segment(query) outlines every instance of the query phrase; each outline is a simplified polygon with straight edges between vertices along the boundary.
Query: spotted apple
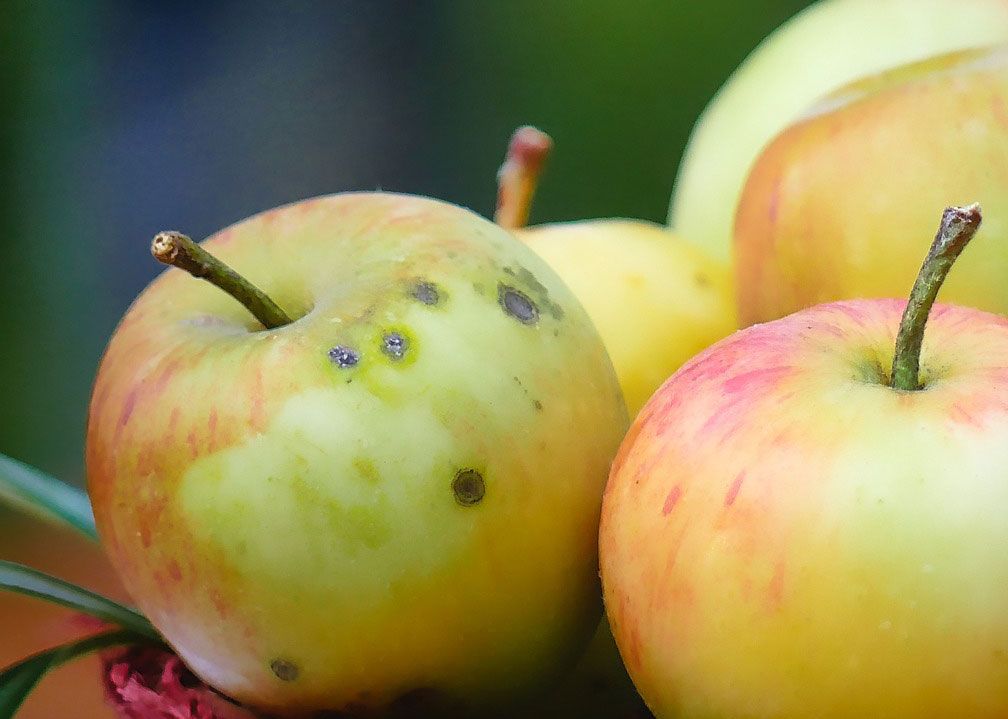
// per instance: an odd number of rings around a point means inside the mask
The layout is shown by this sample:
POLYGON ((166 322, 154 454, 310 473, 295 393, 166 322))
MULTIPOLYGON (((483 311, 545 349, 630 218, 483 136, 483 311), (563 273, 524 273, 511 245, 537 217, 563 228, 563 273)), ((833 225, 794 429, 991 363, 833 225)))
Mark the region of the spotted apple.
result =
POLYGON ((160 235, 154 248, 164 259, 224 286, 253 286, 225 266, 210 269, 207 250, 256 283, 243 300, 253 314, 225 292, 170 268, 148 287, 129 309, 107 347, 95 384, 89 415, 86 459, 90 497, 103 544, 132 598, 196 674, 221 692, 258 710, 284 715, 507 711, 517 701, 540 692, 573 662, 594 630, 600 611, 596 538, 606 472, 628 421, 618 383, 602 342, 577 300, 547 265, 507 232, 475 214, 440 201, 385 193, 349 193, 314 199, 265 212, 212 235, 200 248, 176 233, 160 235))

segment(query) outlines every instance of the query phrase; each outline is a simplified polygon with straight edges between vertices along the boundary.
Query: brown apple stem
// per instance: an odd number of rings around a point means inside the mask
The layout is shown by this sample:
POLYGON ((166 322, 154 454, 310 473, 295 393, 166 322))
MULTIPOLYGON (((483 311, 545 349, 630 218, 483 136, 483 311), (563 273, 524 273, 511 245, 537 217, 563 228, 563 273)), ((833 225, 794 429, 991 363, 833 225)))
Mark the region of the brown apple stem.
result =
POLYGON ((271 329, 290 324, 293 320, 263 292, 220 260, 205 250, 187 236, 177 231, 164 231, 157 234, 152 241, 151 252, 158 261, 184 270, 197 278, 205 279, 238 300, 265 328, 271 329))
POLYGON ((913 286, 901 320, 897 336, 891 376, 891 388, 911 391, 920 389, 919 370, 921 348, 927 319, 939 291, 952 265, 975 234, 981 223, 982 217, 979 203, 967 206, 946 208, 943 214, 938 232, 913 286))
POLYGON ((500 167, 497 177, 498 189, 495 222, 504 229, 517 229, 525 226, 528 221, 532 200, 545 162, 553 146, 553 142, 550 136, 534 127, 525 126, 517 129, 512 136, 504 163, 500 167))

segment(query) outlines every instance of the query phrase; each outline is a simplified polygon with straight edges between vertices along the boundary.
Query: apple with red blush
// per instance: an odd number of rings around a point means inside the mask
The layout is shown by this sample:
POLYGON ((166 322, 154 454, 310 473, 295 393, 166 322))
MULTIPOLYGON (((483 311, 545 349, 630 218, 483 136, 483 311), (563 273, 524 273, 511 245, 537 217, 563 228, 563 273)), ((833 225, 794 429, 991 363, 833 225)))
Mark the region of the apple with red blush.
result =
POLYGON ((687 363, 647 402, 622 444, 606 489, 600 536, 601 568, 606 608, 616 640, 635 685, 659 719, 858 717, 914 719, 942 716, 1000 719, 1008 714, 1008 481, 1008 320, 973 308, 933 304, 945 274, 981 221, 978 206, 948 209, 909 300, 848 300, 818 306, 737 332, 687 363))

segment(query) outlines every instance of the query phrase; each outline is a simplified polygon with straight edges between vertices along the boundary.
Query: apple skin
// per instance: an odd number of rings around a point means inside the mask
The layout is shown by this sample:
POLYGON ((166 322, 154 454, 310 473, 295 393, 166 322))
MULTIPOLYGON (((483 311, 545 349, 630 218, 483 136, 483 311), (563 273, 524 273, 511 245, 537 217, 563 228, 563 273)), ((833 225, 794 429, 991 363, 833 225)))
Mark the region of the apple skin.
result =
POLYGON ((730 256, 734 215, 740 194, 752 164, 764 146, 817 100, 847 83, 899 65, 966 48, 1008 42, 1008 0, 824 0, 805 9, 768 36, 739 66, 705 109, 690 136, 674 186, 669 221, 672 228, 716 256, 726 260, 730 256))
POLYGON ((1008 148, 1008 45, 990 49, 949 54, 868 78, 836 93, 806 118, 779 135, 757 160, 740 201, 735 231, 736 276, 740 319, 744 325, 778 318, 803 307, 843 298, 904 296, 911 285, 923 251, 920 239, 933 233, 934 209, 962 202, 980 201, 986 213, 975 249, 962 258, 943 288, 944 299, 998 313, 1008 313, 1008 148))
POLYGON ((237 700, 276 713, 403 711, 485 712, 541 690, 574 661, 598 622, 597 525, 608 467, 628 422, 616 378, 599 336, 572 294, 545 264, 507 232, 468 211, 427 198, 350 192, 271 210, 219 232, 204 244, 300 320, 265 332, 233 298, 174 269, 163 274, 137 298, 110 341, 95 383, 87 432, 88 486, 103 544, 135 602, 200 678, 237 700), (356 350, 358 364, 342 367, 329 354, 337 346, 356 350), (407 339, 400 359, 388 354, 391 331, 407 339), (480 494, 470 468, 483 476, 483 499, 463 507, 480 494))
POLYGON ((936 304, 928 323, 921 360, 923 391, 899 392, 884 385, 904 300, 860 300, 823 305, 737 332, 689 362, 659 390, 635 420, 614 463, 604 500, 599 548, 605 600, 615 638, 637 687, 658 718, 732 718, 883 717, 901 719, 946 716, 992 719, 1008 716, 1008 531, 1003 512, 1008 495, 1008 319, 971 309, 936 304))
POLYGON ((733 292, 727 263, 715 259, 660 226, 643 221, 610 219, 537 225, 516 234, 555 270, 583 304, 603 339, 617 373, 630 417, 635 415, 651 395, 683 362, 736 329, 733 292))

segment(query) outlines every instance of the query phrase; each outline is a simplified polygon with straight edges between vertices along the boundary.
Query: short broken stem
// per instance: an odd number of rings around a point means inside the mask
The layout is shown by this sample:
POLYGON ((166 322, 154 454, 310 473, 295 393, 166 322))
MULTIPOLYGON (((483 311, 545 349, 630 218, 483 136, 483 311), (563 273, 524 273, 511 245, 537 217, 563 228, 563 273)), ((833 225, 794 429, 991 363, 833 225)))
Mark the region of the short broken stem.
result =
POLYGON ((504 163, 500 167, 497 178, 498 184, 497 206, 494 219, 497 224, 506 229, 519 229, 527 224, 533 197, 545 162, 553 146, 553 142, 550 136, 534 127, 526 126, 517 129, 512 136, 504 163))
POLYGON ((205 250, 187 236, 177 231, 164 231, 157 234, 152 242, 151 252, 158 261, 184 270, 195 277, 207 280, 239 301, 268 330, 292 323, 292 319, 262 291, 221 261, 205 250))
POLYGON ((950 207, 944 211, 938 232, 913 286, 899 326, 891 376, 891 387, 898 390, 920 390, 919 370, 921 348, 927 319, 939 291, 952 265, 975 234, 980 225, 982 217, 979 205, 975 203, 964 207, 950 207))

